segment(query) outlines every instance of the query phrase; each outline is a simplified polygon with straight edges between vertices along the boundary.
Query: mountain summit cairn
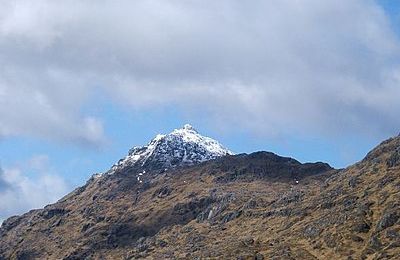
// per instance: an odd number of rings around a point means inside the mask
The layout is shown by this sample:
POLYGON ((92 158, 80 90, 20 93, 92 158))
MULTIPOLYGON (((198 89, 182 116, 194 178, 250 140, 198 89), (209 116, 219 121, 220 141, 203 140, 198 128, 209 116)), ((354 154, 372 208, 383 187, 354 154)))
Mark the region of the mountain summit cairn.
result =
POLYGON ((190 131, 193 131, 197 133, 197 131, 193 126, 189 124, 185 124, 182 129, 190 131))
POLYGON ((217 141, 211 138, 200 135, 194 127, 189 124, 185 124, 182 128, 173 130, 172 132, 166 135, 159 134, 146 145, 132 148, 127 156, 116 163, 107 174, 112 174, 127 167, 140 167, 144 169, 157 170, 164 170, 181 166, 188 166, 214 159, 228 155, 233 155, 233 152, 224 147, 217 141))

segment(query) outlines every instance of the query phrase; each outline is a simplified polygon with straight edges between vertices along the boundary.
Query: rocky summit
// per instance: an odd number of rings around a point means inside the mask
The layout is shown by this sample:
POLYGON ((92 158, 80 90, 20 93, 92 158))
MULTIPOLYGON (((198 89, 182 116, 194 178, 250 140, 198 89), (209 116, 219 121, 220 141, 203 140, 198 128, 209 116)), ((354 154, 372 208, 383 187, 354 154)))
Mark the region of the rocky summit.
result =
POLYGON ((176 129, 169 134, 165 135, 159 134, 145 146, 135 147, 130 150, 128 155, 112 167, 108 174, 112 174, 117 171, 133 167, 139 167, 145 170, 167 170, 175 167, 192 165, 219 157, 229 155, 233 155, 233 153, 227 149, 223 147, 220 143, 213 139, 200 135, 191 125, 187 124, 180 129, 176 129))
POLYGON ((3 223, 0 230, 0 259, 330 259, 400 259, 400 137, 391 138, 375 148, 361 161, 345 169, 334 169, 325 163, 304 163, 268 152, 235 155, 213 139, 201 136, 193 127, 187 125, 167 135, 159 135, 146 146, 134 148, 107 172, 93 176, 83 187, 78 188, 54 204, 10 218, 3 223))

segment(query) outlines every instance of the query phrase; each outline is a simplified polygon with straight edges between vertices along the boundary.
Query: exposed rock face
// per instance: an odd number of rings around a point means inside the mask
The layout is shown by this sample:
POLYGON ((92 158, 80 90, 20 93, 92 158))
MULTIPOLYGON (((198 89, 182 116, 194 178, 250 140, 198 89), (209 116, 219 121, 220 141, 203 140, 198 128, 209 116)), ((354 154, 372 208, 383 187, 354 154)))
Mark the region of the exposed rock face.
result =
POLYGON ((143 170, 140 165, 130 165, 115 172, 91 179, 84 187, 79 188, 55 204, 5 221, 0 230, 0 259, 211 259, 398 259, 400 255, 400 166, 392 163, 400 143, 400 136, 384 142, 370 153, 363 161, 343 170, 334 170, 324 163, 302 164, 295 160, 264 152, 221 157, 199 164, 169 168, 165 171, 147 169, 145 174, 138 176, 143 170))

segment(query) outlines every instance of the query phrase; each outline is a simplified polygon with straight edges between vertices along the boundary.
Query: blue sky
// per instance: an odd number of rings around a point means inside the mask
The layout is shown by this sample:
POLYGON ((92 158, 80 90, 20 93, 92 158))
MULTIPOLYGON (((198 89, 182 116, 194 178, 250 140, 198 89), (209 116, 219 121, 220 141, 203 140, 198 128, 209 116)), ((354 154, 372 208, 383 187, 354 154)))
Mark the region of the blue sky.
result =
POLYGON ((368 151, 383 140, 400 132, 398 116, 400 91, 399 35, 400 2, 387 0, 367 1, 280 1, 244 3, 240 1, 225 1, 204 3, 189 1, 184 4, 171 1, 120 1, 118 5, 111 1, 104 1, 101 6, 92 2, 68 1, 38 1, 37 6, 23 0, 12 3, 1 1, 0 24, 0 103, 2 108, 0 112, 0 213, 0 220, 53 201, 85 182, 93 173, 106 171, 133 146, 145 144, 158 133, 167 133, 190 122, 201 134, 215 138, 236 153, 267 150, 305 162, 324 161, 338 168, 345 167, 363 158, 368 151))

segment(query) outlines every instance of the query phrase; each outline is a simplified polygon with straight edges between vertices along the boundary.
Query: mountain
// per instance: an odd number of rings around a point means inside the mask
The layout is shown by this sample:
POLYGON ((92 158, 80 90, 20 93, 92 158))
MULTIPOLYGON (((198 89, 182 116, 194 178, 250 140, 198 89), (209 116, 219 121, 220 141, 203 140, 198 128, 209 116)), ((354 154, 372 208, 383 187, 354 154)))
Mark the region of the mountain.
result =
MULTIPOLYGON (((0 229, 0 259, 329 259, 400 259, 400 137, 392 138, 379 145, 361 161, 345 169, 336 170, 324 163, 301 163, 294 159, 281 156, 268 152, 232 155, 225 148, 226 156, 215 152, 215 157, 192 157, 200 148, 199 140, 189 145, 179 142, 170 142, 158 136, 145 147, 132 149, 128 156, 106 173, 92 178, 84 186, 77 189, 56 203, 6 220, 0 229), (188 163, 183 151, 192 158, 209 158, 192 160, 188 163), (170 156, 177 149, 177 158, 170 156)), ((192 132, 191 126, 172 132, 192 132)))
POLYGON ((191 125, 187 124, 180 129, 176 129, 172 132, 170 134, 164 135, 159 134, 145 146, 135 147, 130 150, 128 155, 112 167, 108 174, 112 174, 120 170, 125 170, 131 167, 140 167, 145 170, 165 170, 181 166, 187 166, 218 158, 219 157, 233 154, 232 152, 225 148, 218 142, 212 138, 201 136, 191 125))

